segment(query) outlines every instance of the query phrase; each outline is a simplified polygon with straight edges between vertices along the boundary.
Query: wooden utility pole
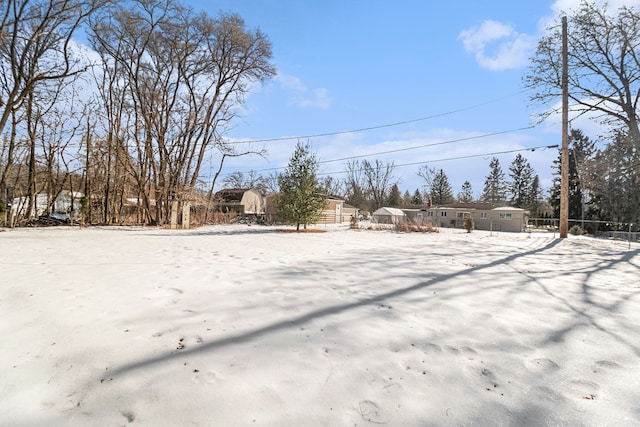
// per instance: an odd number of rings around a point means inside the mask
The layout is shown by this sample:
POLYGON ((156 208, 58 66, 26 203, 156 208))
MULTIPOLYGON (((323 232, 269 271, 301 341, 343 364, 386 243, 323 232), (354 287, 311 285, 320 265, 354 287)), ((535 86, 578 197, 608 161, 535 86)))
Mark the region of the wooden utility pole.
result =
POLYGON ((562 137, 561 160, 561 182, 559 232, 561 238, 566 238, 568 234, 568 216, 569 208, 568 204, 569 200, 568 193, 569 193, 568 172, 568 141, 569 137, 568 122, 568 57, 567 34, 567 19, 564 15, 562 18, 562 137))

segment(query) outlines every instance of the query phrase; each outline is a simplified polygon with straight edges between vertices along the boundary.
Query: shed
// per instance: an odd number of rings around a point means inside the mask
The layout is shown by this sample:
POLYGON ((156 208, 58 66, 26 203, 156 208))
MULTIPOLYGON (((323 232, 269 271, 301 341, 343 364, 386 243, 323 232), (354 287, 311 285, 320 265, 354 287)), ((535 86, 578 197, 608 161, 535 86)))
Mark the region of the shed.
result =
POLYGON ((404 223, 406 219, 406 215, 401 209, 386 207, 382 207, 375 211, 372 215, 373 222, 381 224, 399 224, 404 223))
POLYGON ((226 212, 235 212, 246 215, 260 215, 265 213, 265 202, 263 197, 258 189, 253 188, 251 189, 223 189, 216 193, 215 198, 217 200, 219 210, 226 212))

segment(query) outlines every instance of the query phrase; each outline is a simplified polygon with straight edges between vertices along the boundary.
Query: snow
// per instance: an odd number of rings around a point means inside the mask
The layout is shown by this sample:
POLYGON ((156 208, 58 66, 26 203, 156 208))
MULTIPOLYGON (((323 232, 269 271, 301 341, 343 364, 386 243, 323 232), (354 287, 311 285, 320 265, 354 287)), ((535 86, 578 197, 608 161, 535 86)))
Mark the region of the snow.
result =
POLYGON ((561 239, 551 233, 497 233, 441 229, 439 233, 406 233, 319 227, 327 233, 281 233, 274 228, 240 225, 181 230, 146 228, 67 228, 15 229, 0 233, 2 285, 0 296, 0 425, 69 425, 354 426, 497 425, 638 425, 640 421, 640 244, 576 237, 561 239))

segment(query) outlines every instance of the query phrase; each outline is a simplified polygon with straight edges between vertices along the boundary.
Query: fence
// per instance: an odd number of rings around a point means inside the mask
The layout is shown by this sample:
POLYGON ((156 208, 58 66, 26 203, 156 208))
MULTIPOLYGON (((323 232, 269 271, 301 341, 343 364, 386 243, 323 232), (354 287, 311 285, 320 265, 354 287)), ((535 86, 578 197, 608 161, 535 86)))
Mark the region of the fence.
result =
MULTIPOLYGON (((638 228, 634 223, 623 223, 608 221, 584 220, 568 219, 571 234, 574 227, 578 226, 580 230, 574 229, 580 233, 589 234, 601 238, 626 241, 631 242, 640 242, 640 231, 631 231, 638 228)), ((555 218, 530 218, 527 228, 532 229, 546 229, 550 231, 559 232, 559 219, 555 218)))

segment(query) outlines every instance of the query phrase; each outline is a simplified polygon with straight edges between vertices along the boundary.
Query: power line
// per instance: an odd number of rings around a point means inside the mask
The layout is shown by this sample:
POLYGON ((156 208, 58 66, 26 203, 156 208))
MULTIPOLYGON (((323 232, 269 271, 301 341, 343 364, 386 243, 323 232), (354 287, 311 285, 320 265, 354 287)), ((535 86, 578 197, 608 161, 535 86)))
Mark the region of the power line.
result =
POLYGON ((477 108, 497 102, 510 97, 524 92, 524 90, 498 98, 453 110, 419 118, 378 125, 348 130, 337 131, 314 134, 286 137, 270 138, 241 141, 227 141, 227 143, 234 144, 241 144, 258 143, 308 139, 339 135, 351 133, 356 133, 409 124, 454 114, 465 111, 477 108))
MULTIPOLYGON (((508 154, 517 152, 528 151, 534 151, 537 149, 546 149, 557 148, 559 145, 551 145, 547 146, 541 146, 519 149, 496 152, 452 157, 442 159, 430 160, 394 165, 394 167, 415 166, 413 165, 435 163, 445 161, 458 160, 470 158, 492 156, 503 154, 508 154)), ((335 172, 320 173, 317 175, 327 175, 347 173, 350 171, 339 171, 335 172)), ((354 171, 361 171, 364 169, 361 168, 354 171)))
MULTIPOLYGON (((509 130, 500 131, 491 133, 461 138, 433 143, 410 147, 366 154, 335 159, 320 161, 317 163, 322 164, 331 163, 339 161, 350 160, 386 154, 398 152, 407 151, 433 146, 449 144, 457 142, 466 141, 477 139, 519 131, 531 129, 535 127, 535 125, 531 125, 525 127, 509 130)), ((258 173, 263 172, 267 172, 286 169, 286 165, 281 167, 277 167, 254 170, 258 173)), ((228 175, 231 173, 226 173, 222 175, 228 175)), ((538 148, 542 148, 540 147, 534 147, 533 149, 538 148)), ((419 163, 426 163, 424 162, 416 162, 419 163)))
POLYGON ((426 144, 398 149, 391 150, 368 154, 323 161, 318 162, 321 164, 367 157, 385 154, 400 152, 429 147, 448 144, 458 142, 482 138, 531 129, 535 127, 535 125, 531 125, 525 127, 486 134, 450 140, 434 143, 426 144))

